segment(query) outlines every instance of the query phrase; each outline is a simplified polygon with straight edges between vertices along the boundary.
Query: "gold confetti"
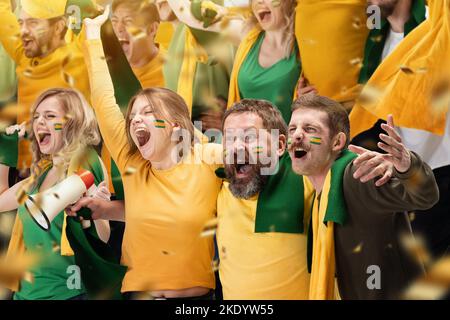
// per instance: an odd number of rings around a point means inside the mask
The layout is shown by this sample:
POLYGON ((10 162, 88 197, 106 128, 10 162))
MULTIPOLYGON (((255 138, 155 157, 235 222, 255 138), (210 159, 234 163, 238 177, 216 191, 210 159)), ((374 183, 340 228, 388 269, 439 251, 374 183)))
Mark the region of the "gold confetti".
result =
POLYGON ((30 69, 26 69, 23 71, 23 75, 26 77, 31 77, 32 75, 32 70, 30 69))
POLYGON ((401 67, 400 65, 400 70, 406 74, 410 75, 415 73, 414 72, 411 68, 407 67, 409 66, 402 65, 401 67))
POLYGON ((352 59, 349 61, 352 66, 359 66, 357 67, 362 68, 363 64, 363 59, 359 57, 357 58, 352 59))
POLYGON ((219 270, 219 260, 213 260, 211 264, 212 264, 212 271, 215 272, 219 270))
POLYGON ((410 222, 413 222, 415 220, 416 216, 414 212, 411 212, 408 214, 410 222))
POLYGON ((9 283, 17 279, 23 279, 29 282, 33 283, 33 276, 27 271, 31 268, 39 261, 38 257, 29 253, 14 256, 8 255, 8 258, 4 253, 0 257, 0 285, 9 283))
POLYGON ((24 277, 23 275, 23 280, 32 284, 34 283, 34 277, 32 273, 30 272, 25 272, 24 277))
POLYGON ((410 255, 420 263, 423 263, 426 267, 431 263, 431 257, 425 245, 425 242, 423 238, 419 236, 410 234, 405 234, 401 236, 401 242, 404 248, 408 251, 410 255))
POLYGON ((352 251, 352 253, 358 254, 361 253, 363 246, 363 242, 359 243, 352 251))
POLYGON ((377 43, 382 41, 383 40, 383 36, 381 35, 377 35, 379 36, 375 36, 371 37, 371 39, 373 42, 377 42, 377 43))
POLYGON ((137 171, 137 169, 133 167, 129 166, 130 167, 127 167, 124 173, 124 176, 129 176, 135 174, 137 171))
POLYGON ((64 69, 66 65, 69 64, 70 60, 71 62, 72 56, 70 52, 68 55, 66 55, 62 61, 62 66, 64 69))
POLYGON ((362 23, 360 18, 358 17, 354 17, 352 22, 352 26, 356 29, 360 29, 362 27, 362 23))
POLYGON ((74 87, 75 83, 75 79, 69 74, 63 71, 62 74, 62 76, 64 80, 69 86, 74 87))
POLYGON ((217 228, 218 224, 218 220, 219 219, 215 218, 211 220, 210 220, 207 222, 206 222, 200 235, 201 237, 205 237, 214 236, 216 233, 217 228))

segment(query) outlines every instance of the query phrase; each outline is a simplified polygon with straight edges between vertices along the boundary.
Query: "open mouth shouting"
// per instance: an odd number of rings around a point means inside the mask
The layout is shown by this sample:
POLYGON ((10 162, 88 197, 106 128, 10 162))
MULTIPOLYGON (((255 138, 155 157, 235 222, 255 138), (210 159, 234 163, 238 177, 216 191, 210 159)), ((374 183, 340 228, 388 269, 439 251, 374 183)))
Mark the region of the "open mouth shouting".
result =
POLYGON ((301 148, 295 148, 294 151, 294 156, 296 159, 300 159, 304 157, 305 155, 306 157, 307 152, 308 151, 306 151, 301 148))
POLYGON ((135 134, 138 144, 139 147, 142 147, 148 143, 150 139, 150 132, 145 128, 141 127, 137 129, 136 128, 135 134))
POLYGON ((270 10, 262 10, 257 13, 258 17, 261 23, 266 23, 270 22, 272 14, 270 10))
POLYGON ((123 50, 126 54, 128 54, 130 50, 130 43, 129 39, 127 39, 123 37, 119 39, 119 42, 123 50))
POLYGON ((40 147, 45 147, 49 145, 51 141, 51 133, 49 132, 40 131, 39 133, 38 131, 38 142, 40 147))
POLYGON ((244 164, 236 164, 235 166, 236 174, 237 178, 243 178, 249 175, 252 171, 252 165, 246 163, 244 164))
POLYGON ((30 49, 33 45, 34 41, 32 38, 22 38, 23 48, 26 50, 30 49))

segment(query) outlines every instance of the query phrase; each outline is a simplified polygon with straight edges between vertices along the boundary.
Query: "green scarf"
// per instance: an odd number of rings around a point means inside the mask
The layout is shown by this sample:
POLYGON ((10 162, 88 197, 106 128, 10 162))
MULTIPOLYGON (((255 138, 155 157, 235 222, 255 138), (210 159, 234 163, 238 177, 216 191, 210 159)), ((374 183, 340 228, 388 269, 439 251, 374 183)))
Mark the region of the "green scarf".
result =
MULTIPOLYGON (((67 238, 74 252, 76 264, 80 267, 83 283, 90 298, 95 299, 111 299, 118 300, 122 299, 121 290, 122 281, 127 270, 126 266, 120 265, 120 257, 115 256, 110 246, 99 239, 95 227, 93 223, 88 229, 83 229, 78 219, 71 217, 67 217, 67 225, 66 230, 67 238)), ((97 153, 91 149, 88 157, 82 167, 94 174, 96 186, 103 180, 103 173, 97 153)), ((85 208, 78 213, 86 219, 90 218, 90 211, 85 208)))

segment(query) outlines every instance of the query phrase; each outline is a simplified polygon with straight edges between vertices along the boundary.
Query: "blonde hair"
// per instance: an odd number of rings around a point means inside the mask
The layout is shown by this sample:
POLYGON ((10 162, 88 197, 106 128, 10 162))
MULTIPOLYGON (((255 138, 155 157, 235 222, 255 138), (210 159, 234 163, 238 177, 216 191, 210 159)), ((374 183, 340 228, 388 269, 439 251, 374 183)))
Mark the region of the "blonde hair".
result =
MULTIPOLYGON (((283 48, 285 54, 285 58, 288 59, 292 53, 294 48, 294 44, 296 40, 295 35, 295 30, 294 26, 295 22, 295 14, 296 10, 297 0, 280 0, 281 5, 281 9, 285 20, 284 33, 288 35, 288 39, 285 44, 283 48)), ((250 25, 257 25, 258 22, 252 11, 251 15, 247 22, 250 25)), ((256 0, 250 0, 249 2, 250 10, 252 7, 252 2, 256 0)))
POLYGON ((182 97, 176 93, 166 88, 153 87, 151 88, 146 88, 141 90, 134 96, 133 96, 129 102, 126 115, 126 133, 130 148, 129 155, 134 155, 138 150, 138 149, 130 134, 131 119, 130 117, 135 101, 140 97, 144 97, 152 108, 154 113, 155 117, 166 120, 174 124, 178 124, 180 128, 188 131, 190 135, 190 144, 193 145, 194 141, 194 127, 192 123, 188 108, 182 97))
MULTIPOLYGON (((63 159, 62 168, 66 172, 69 166, 71 159, 79 152, 88 146, 95 146, 100 143, 101 138, 94 112, 81 93, 73 89, 55 88, 46 91, 39 96, 32 107, 32 115, 34 114, 41 103, 47 99, 53 97, 59 101, 65 113, 65 117, 62 132, 63 146, 59 152, 63 159)), ((38 143, 33 131, 31 129, 31 144, 33 156, 32 168, 32 172, 40 167, 40 161, 52 161, 53 156, 41 154, 38 143)), ((32 116, 31 124, 31 128, 33 127, 34 117, 32 116)))

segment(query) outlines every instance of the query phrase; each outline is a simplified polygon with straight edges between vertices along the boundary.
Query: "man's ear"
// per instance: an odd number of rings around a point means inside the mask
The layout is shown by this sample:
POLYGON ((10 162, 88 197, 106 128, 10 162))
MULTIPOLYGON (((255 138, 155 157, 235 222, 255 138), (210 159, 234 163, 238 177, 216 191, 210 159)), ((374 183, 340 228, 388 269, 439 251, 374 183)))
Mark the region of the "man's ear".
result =
POLYGON ((333 140, 332 150, 338 152, 342 151, 344 148, 346 144, 347 138, 345 133, 341 132, 339 132, 335 137, 333 140))
POLYGON ((287 143, 287 139, 285 135, 284 134, 280 134, 279 136, 277 152, 277 156, 280 157, 285 153, 287 143))
POLYGON ((159 27, 159 23, 155 21, 156 22, 151 23, 147 28, 147 32, 148 36, 151 36, 154 40, 155 38, 159 27))
POLYGON ((68 22, 68 21, 67 17, 64 16, 55 23, 55 28, 56 34, 60 35, 60 36, 63 40, 65 36, 65 31, 67 30, 68 22))

